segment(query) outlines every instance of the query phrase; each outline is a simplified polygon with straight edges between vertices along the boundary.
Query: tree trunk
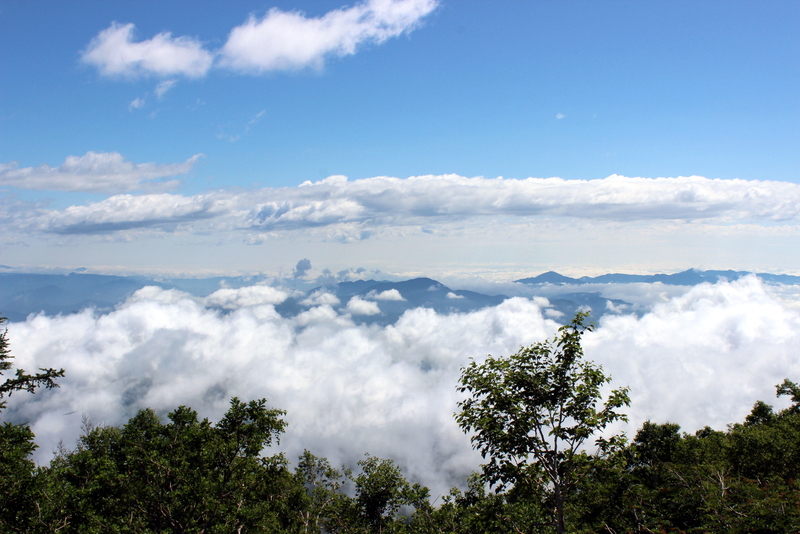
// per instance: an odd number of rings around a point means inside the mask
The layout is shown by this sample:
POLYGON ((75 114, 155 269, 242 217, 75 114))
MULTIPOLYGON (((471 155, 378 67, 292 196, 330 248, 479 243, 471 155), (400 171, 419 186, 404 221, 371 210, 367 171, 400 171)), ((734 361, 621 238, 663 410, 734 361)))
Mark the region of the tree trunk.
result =
POLYGON ((564 501, 561 489, 561 485, 558 483, 554 483, 554 491, 556 510, 555 525, 557 534, 565 534, 564 517, 564 501))

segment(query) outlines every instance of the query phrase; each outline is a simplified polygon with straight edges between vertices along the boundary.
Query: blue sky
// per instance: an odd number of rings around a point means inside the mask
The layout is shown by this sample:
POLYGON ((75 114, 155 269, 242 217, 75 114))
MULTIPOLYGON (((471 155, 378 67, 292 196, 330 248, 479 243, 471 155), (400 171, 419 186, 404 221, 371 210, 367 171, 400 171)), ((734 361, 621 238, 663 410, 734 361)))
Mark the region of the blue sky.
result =
POLYGON ((22 268, 89 268, 99 271, 266 272, 288 268, 304 256, 320 267, 368 267, 402 273, 502 272, 528 274, 552 268, 572 272, 676 270, 693 266, 799 272, 800 202, 800 6, 795 2, 463 2, 427 0, 373 0, 369 2, 115 2, 3 2, 0 11, 0 216, 9 230, 0 242, 0 264, 22 268), (331 176, 346 176, 308 187, 331 176))

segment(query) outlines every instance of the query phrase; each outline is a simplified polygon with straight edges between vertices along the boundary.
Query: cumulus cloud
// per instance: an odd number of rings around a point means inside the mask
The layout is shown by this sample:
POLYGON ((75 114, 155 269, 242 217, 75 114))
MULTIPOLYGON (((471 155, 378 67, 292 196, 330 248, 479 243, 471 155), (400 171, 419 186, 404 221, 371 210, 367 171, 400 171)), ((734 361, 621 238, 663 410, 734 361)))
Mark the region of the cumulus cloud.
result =
MULTIPOLYGON (((193 78, 205 76, 215 63, 222 67, 241 72, 260 73, 277 70, 295 70, 309 67, 320 68, 327 58, 351 55, 366 44, 380 44, 391 38, 411 31, 418 26, 421 20, 436 8, 438 0, 369 0, 350 7, 333 10, 320 17, 312 18, 298 11, 288 12, 273 8, 262 17, 251 16, 245 23, 232 29, 226 42, 220 50, 207 50, 199 39, 185 36, 174 37, 168 32, 160 33, 150 39, 135 41, 134 25, 114 23, 96 36, 82 53, 81 61, 97 68, 103 76, 132 78, 144 76, 182 76, 193 78)), ((155 89, 159 98, 176 83, 170 79, 169 84, 155 89)))
POLYGON ((367 294, 367 298, 370 298, 375 300, 394 301, 403 301, 405 300, 397 289, 391 289, 380 292, 372 291, 367 294))
POLYGON ((261 285, 237 288, 238 289, 225 288, 218 290, 205 298, 205 302, 207 306, 218 307, 228 309, 238 309, 244 307, 253 306, 274 305, 283 302, 288 296, 287 292, 269 286, 261 285))
POLYGON ((412 30, 418 25, 421 19, 435 9, 437 0, 370 0, 352 7, 333 10, 318 18, 310 18, 299 12, 287 12, 272 8, 263 18, 251 16, 246 23, 233 29, 221 51, 220 65, 239 71, 254 72, 300 69, 308 67, 320 68, 327 57, 353 55, 360 46, 371 43, 378 44, 412 30))
POLYGON ((800 361, 794 348, 800 340, 800 314, 795 306, 784 301, 773 289, 765 287, 756 277, 751 276, 732 283, 704 284, 694 287, 682 295, 655 305, 650 312, 638 317, 631 315, 606 315, 596 332, 587 338, 587 354, 603 364, 613 374, 615 382, 631 386, 633 425, 638 426, 646 419, 677 422, 690 431, 708 425, 721 430, 726 424, 742 420, 756 399, 774 402, 774 385, 786 378, 800 377, 800 361))
POLYGON ((307 298, 300 301, 301 305, 309 307, 320 306, 324 305, 331 306, 335 306, 340 304, 340 300, 333 294, 324 289, 320 289, 313 292, 307 298))
MULTIPOLYGON (((384 327, 356 325, 324 303, 293 318, 281 318, 264 299, 240 300, 233 311, 223 312, 198 299, 156 288, 145 288, 114 312, 99 316, 90 311, 58 317, 34 316, 8 327, 15 363, 23 368, 64 367, 68 373, 58 389, 13 397, 5 417, 30 422, 40 445, 37 458, 44 461, 62 438, 68 446, 75 442, 83 413, 97 423, 122 424, 141 407, 154 407, 161 415, 183 403, 214 419, 222 416, 232 395, 245 399, 267 397, 272 405, 286 410, 289 427, 280 447, 293 459, 306 447, 336 464, 356 462, 365 452, 397 459, 412 478, 432 487, 435 496, 443 493, 481 463, 452 418, 459 397, 455 389, 461 367, 488 355, 510 355, 523 346, 553 335, 558 325, 542 315, 541 301, 513 298, 497 306, 466 314, 441 315, 424 308, 409 310, 395 325, 384 327)), ((645 420, 678 422, 689 432, 706 425, 719 429, 744 418, 756 399, 774 402, 774 385, 786 377, 798 380, 800 369, 796 348, 800 342, 800 315, 796 292, 778 292, 751 277, 736 282, 701 285, 656 304, 644 316, 607 316, 585 340, 586 353, 613 376, 612 387, 631 386, 630 433, 645 420)))
POLYGON ((196 39, 184 36, 175 38, 168 32, 159 33, 151 39, 134 42, 134 24, 119 24, 115 22, 99 33, 82 53, 81 57, 82 61, 95 67, 105 76, 135 77, 148 75, 165 76, 185 76, 193 78, 204 76, 212 66, 214 55, 203 48, 203 44, 196 39))
MULTIPOLYGON (((188 173, 203 155, 198 153, 182 163, 168 164, 143 163, 138 164, 128 161, 119 153, 98 153, 90 151, 82 156, 68 156, 61 166, 53 167, 45 164, 38 167, 19 168, 14 164, 0 164, 0 185, 10 186, 20 189, 74 191, 102 193, 110 193, 140 190, 165 190, 174 189, 181 183, 177 180, 163 181, 153 181, 188 173)), ((131 105, 140 101, 136 99, 131 105)), ((141 107, 137 104, 133 107, 141 107)))
POLYGON ((349 300, 345 310, 352 315, 376 315, 381 313, 378 304, 374 302, 365 300, 357 296, 354 296, 349 300))

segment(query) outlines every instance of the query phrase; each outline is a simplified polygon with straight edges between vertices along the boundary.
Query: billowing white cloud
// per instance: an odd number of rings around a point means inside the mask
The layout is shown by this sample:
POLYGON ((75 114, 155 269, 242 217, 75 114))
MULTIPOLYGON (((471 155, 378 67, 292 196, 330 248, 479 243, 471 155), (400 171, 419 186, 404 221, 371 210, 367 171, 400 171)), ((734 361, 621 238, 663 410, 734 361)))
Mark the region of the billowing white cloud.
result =
POLYGON ((151 39, 134 42, 134 24, 119 24, 115 22, 106 29, 99 33, 82 53, 81 57, 82 61, 95 67, 105 76, 135 77, 148 75, 165 76, 185 76, 194 78, 204 76, 211 67, 214 57, 212 53, 203 48, 203 44, 196 39, 184 36, 175 38, 168 32, 159 33, 151 39))
POLYGON ((205 302, 207 306, 218 307, 228 309, 238 309, 243 307, 254 306, 272 305, 279 304, 288 298, 288 294, 284 291, 265 285, 257 285, 240 288, 225 288, 218 290, 206 297, 205 302))
MULTIPOLYGON (((408 311, 394 326, 357 326, 325 304, 288 319, 280 317, 269 305, 242 307, 226 313, 204 306, 202 300, 148 287, 115 311, 99 317, 90 311, 58 317, 36 316, 8 326, 14 363, 23 368, 64 367, 67 373, 59 389, 12 397, 6 418, 30 422, 37 437, 39 459, 46 459, 62 438, 67 446, 75 443, 83 414, 98 423, 121 424, 142 407, 154 407, 161 415, 183 403, 214 419, 221 416, 231 395, 246 399, 268 397, 270 405, 287 410, 288 428, 280 447, 293 459, 306 447, 336 464, 357 462, 365 452, 398 460, 410 477, 432 487, 434 496, 440 495, 481 463, 452 418, 459 396, 455 390, 461 367, 488 355, 509 355, 526 345, 553 335, 558 324, 546 319, 536 301, 517 297, 500 305, 467 314, 440 315, 423 308, 408 311)), ((689 432, 706 425, 719 429, 744 418, 757 398, 781 406, 774 396, 774 386, 784 378, 800 379, 798 289, 764 287, 755 277, 734 282, 698 286, 654 305, 644 316, 607 316, 585 340, 586 353, 614 377, 611 387, 631 386, 630 433, 645 420, 678 422, 689 432)))
POLYGON ((299 12, 287 12, 272 8, 262 19, 252 16, 247 22, 233 29, 221 51, 220 65, 239 71, 258 72, 321 67, 327 57, 352 55, 362 45, 372 43, 378 44, 414 29, 421 19, 435 9, 437 0, 369 0, 354 6, 331 11, 318 18, 310 18, 299 12))
POLYGON ((349 313, 353 315, 376 315, 381 313, 378 304, 374 302, 365 300, 357 296, 353 296, 349 301, 345 309, 349 313))
POLYGON ((614 383, 631 386, 631 422, 636 428, 646 419, 677 422, 690 431, 709 425, 720 430, 727 424, 742 420, 756 399, 774 403, 774 386, 784 378, 800 379, 800 361, 796 349, 800 340, 800 315, 797 308, 798 301, 788 302, 781 298, 780 291, 765 287, 756 277, 750 276, 732 283, 704 284, 694 287, 684 294, 654 305, 651 311, 638 318, 632 315, 606 315, 596 332, 587 338, 587 354, 604 365, 614 377, 614 383))
POLYGON ((197 154, 182 163, 160 165, 153 163, 136 164, 126 160, 120 153, 98 153, 90 151, 82 156, 68 156, 62 165, 55 168, 45 164, 38 167, 17 168, 15 164, 0 164, 0 185, 14 187, 19 189, 74 191, 102 193, 110 193, 149 189, 162 191, 176 188, 181 183, 176 180, 161 182, 152 181, 189 173, 202 154, 197 154))
MULTIPOLYGON (((226 42, 220 50, 207 50, 199 39, 185 36, 174 37, 168 32, 160 33, 150 39, 134 41, 134 24, 120 24, 115 22, 96 36, 82 53, 80 60, 97 68, 103 76, 132 78, 144 76, 172 77, 179 76, 194 78, 205 76, 215 64, 215 57, 220 66, 240 72, 260 73, 277 70, 295 70, 309 67, 320 68, 328 57, 339 57, 354 54, 358 48, 367 44, 378 44, 413 30, 423 18, 436 8, 438 0, 368 0, 350 7, 337 9, 316 18, 310 18, 298 11, 288 12, 273 8, 260 18, 252 16, 243 24, 232 29, 226 42)), ((159 98, 176 83, 171 80, 158 85, 156 93, 159 98)))
POLYGON ((321 289, 314 292, 307 298, 302 300, 300 304, 308 307, 326 305, 331 306, 340 305, 340 300, 335 295, 323 289, 321 289))
MULTIPOLYGON (((31 213, 29 218, 48 222, 32 226, 55 232, 79 232, 82 227, 75 225, 76 215, 116 219, 136 225, 112 227, 108 230, 122 230, 133 227, 151 227, 162 231, 178 218, 186 223, 181 228, 187 231, 207 232, 211 229, 204 221, 211 216, 215 217, 214 231, 235 230, 265 235, 269 232, 328 227, 331 239, 351 242, 370 237, 373 229, 420 225, 435 228, 436 224, 493 218, 500 219, 566 218, 624 223, 643 221, 714 222, 718 231, 736 232, 758 228, 773 233, 788 225, 800 223, 800 185, 788 182, 708 179, 699 176, 671 178, 632 178, 615 175, 595 180, 468 178, 456 175, 428 176, 405 178, 378 177, 349 181, 341 175, 316 182, 306 182, 295 188, 265 188, 247 192, 215 191, 196 197, 144 195, 125 197, 125 206, 120 213, 119 198, 55 211, 31 213), (215 205, 213 214, 204 206, 193 221, 186 213, 186 205, 215 205)), ((47 168, 18 169, 5 165, 0 171, 6 185, 26 183, 23 176, 38 176, 29 183, 65 182, 79 171, 47 168)), ((110 160, 130 170, 128 175, 117 173, 113 179, 130 185, 150 176, 187 171, 197 156, 184 163, 171 166, 132 165, 116 155, 110 160)), ((91 153, 79 159, 95 160, 98 156, 91 153)), ((85 170, 83 188, 91 187, 85 170)), ((88 225, 88 231, 97 231, 96 226, 88 225)), ((88 164, 73 166, 92 168, 88 164)))
POLYGON ((367 298, 376 300, 393 301, 403 301, 405 300, 400 292, 396 289, 390 289, 381 292, 377 292, 373 291, 367 294, 367 298))

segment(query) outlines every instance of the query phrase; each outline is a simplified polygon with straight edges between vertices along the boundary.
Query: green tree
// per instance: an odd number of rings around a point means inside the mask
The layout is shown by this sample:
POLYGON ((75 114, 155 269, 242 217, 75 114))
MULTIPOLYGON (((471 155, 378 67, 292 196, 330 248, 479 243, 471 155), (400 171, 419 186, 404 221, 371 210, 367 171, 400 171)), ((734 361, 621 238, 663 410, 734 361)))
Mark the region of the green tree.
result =
POLYGON ((345 486, 351 479, 351 472, 346 469, 338 470, 332 467, 327 459, 317 457, 306 449, 298 462, 295 472, 295 478, 305 491, 305 500, 298 508, 301 519, 302 533, 317 533, 321 531, 333 533, 347 530, 347 526, 352 522, 351 517, 356 514, 352 499, 344 493, 345 486))
MULTIPOLYGON (((43 386, 48 389, 58 387, 55 379, 65 376, 63 368, 58 370, 51 368, 46 369, 40 368, 40 372, 36 374, 28 374, 22 369, 17 369, 14 376, 5 380, 0 386, 0 399, 10 395, 15 391, 23 391, 34 392, 37 387, 43 386)), ((10 352, 9 342, 7 337, 8 331, 4 328, 0 336, 0 377, 6 371, 11 370, 13 357, 10 352)), ((0 400, 0 411, 6 407, 6 401, 0 400)), ((7 321, 6 317, 0 317, 0 327, 7 321)))
POLYGON ((459 405, 461 411, 455 415, 457 422, 466 433, 472 432, 471 442, 489 462, 482 466, 485 481, 501 490, 510 484, 517 490, 533 495, 547 493, 553 502, 552 524, 559 534, 565 533, 564 511, 566 495, 573 486, 573 460, 586 440, 614 421, 626 418, 616 410, 629 404, 628 388, 613 390, 600 409, 601 387, 610 381, 599 366, 583 359, 582 336, 593 327, 584 323, 589 313, 578 312, 570 323, 560 328, 554 339, 523 347, 513 356, 496 358, 489 356, 481 365, 474 361, 462 370, 458 391, 469 395, 459 405))
POLYGON ((162 423, 152 410, 142 410, 122 427, 96 427, 82 437, 76 450, 60 455, 51 465, 53 476, 62 483, 59 492, 67 502, 53 510, 66 516, 49 519, 51 523, 65 523, 64 532, 170 532, 174 533, 281 532, 295 529, 298 517, 294 512, 292 502, 303 489, 289 472, 283 455, 263 457, 261 451, 276 441, 285 427, 281 410, 267 409, 265 400, 242 402, 234 398, 228 411, 220 422, 214 425, 206 419, 199 420, 196 412, 186 407, 180 407, 168 415, 169 423, 162 423))
MULTIPOLYGON (((0 424, 0 532, 27 532, 32 520, 37 489, 36 480, 36 466, 30 459, 30 455, 37 447, 34 441, 34 434, 26 424, 14 424, 6 422, 0 424)), ((15 374, 0 384, 0 411, 6 408, 7 402, 3 399, 18 391, 34 392, 37 387, 53 388, 58 386, 55 380, 65 374, 63 369, 42 369, 36 374, 28 374, 22 369, 16 369, 15 374)), ((10 350, 7 329, 3 328, 0 334, 0 376, 11 369, 13 357, 10 350)), ((0 317, 0 327, 8 320, 4 317, 0 317)))
POLYGON ((356 501, 362 518, 368 526, 369 532, 377 534, 384 532, 393 532, 392 525, 396 521, 399 510, 404 505, 409 506, 418 505, 428 502, 428 489, 418 484, 411 485, 404 478, 400 469, 394 461, 375 457, 369 455, 364 459, 357 462, 361 469, 361 473, 355 477, 356 501))

